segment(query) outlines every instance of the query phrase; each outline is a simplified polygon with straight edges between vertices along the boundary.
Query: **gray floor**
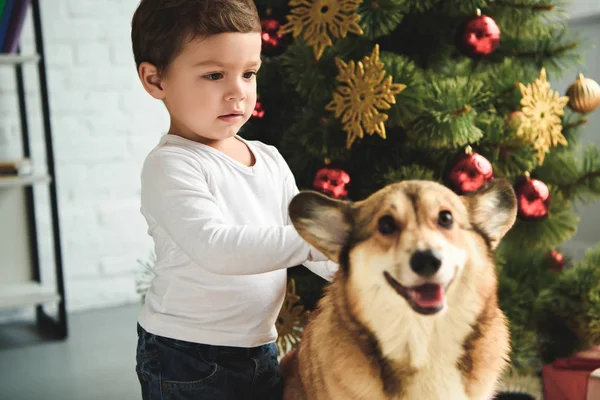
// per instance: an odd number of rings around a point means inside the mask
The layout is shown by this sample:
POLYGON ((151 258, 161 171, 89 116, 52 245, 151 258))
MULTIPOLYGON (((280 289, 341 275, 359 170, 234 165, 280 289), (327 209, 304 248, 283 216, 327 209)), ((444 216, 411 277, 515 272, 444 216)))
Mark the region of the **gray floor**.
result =
POLYGON ((69 316, 69 338, 65 341, 33 344, 21 347, 0 349, 0 400, 125 400, 141 398, 135 370, 136 318, 139 306, 127 306, 74 314, 69 316))

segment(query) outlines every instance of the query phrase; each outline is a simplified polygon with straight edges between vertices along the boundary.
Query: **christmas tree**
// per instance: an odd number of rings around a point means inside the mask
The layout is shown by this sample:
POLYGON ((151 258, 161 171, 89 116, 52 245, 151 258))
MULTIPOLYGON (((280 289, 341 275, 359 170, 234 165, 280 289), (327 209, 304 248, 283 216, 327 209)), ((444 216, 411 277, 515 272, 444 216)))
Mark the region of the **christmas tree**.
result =
MULTIPOLYGON (((249 139, 257 139, 277 146, 287 160, 301 190, 318 190, 332 197, 359 200, 390 183, 406 179, 436 180, 461 194, 476 189, 491 179, 503 177, 513 181, 519 204, 519 218, 497 251, 500 305, 509 318, 512 339, 511 372, 521 377, 537 376, 543 364, 600 343, 600 247, 589 251, 585 260, 572 264, 559 247, 575 233, 579 219, 573 208, 573 201, 594 201, 600 194, 600 152, 595 146, 578 146, 578 128, 586 122, 585 116, 600 104, 600 86, 580 74, 565 94, 556 93, 551 84, 564 68, 580 64, 579 42, 568 34, 563 3, 547 0, 289 0, 256 0, 263 26, 263 66, 258 76, 259 97, 254 116, 240 134, 249 139)), ((279 327, 293 346, 297 342, 306 313, 314 308, 325 282, 302 267, 290 270, 290 292, 282 313, 279 327)))

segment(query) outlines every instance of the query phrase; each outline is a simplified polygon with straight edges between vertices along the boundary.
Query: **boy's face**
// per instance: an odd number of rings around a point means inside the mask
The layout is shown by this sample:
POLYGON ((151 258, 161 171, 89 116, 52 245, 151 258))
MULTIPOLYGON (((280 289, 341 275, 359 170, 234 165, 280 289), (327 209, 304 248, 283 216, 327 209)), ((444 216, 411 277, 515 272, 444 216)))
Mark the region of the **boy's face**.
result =
POLYGON ((203 39, 194 40, 186 44, 183 50, 173 61, 166 72, 160 79, 160 95, 153 97, 162 98, 171 116, 171 125, 170 132, 194 140, 210 144, 235 136, 239 130, 249 119, 254 109, 256 101, 256 75, 261 63, 261 33, 222 33, 203 39))

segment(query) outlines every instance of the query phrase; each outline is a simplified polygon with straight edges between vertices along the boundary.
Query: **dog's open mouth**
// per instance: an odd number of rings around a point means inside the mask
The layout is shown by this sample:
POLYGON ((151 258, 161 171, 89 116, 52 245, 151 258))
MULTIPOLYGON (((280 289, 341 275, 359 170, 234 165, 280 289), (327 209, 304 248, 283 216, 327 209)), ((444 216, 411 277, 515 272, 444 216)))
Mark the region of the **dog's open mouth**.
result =
POLYGON ((388 283, 395 289, 397 293, 404 297, 411 307, 417 312, 424 315, 431 315, 441 311, 444 307, 444 289, 440 284, 428 283, 414 287, 406 287, 402 285, 386 271, 384 275, 388 283))

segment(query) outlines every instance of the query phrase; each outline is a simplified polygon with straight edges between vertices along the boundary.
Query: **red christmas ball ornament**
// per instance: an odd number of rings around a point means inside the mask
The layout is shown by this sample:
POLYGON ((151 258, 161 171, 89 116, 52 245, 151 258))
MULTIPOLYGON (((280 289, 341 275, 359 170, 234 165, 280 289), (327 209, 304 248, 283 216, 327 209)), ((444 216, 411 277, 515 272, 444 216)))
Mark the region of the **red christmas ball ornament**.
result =
POLYGON ((469 145, 464 155, 460 156, 455 165, 450 172, 450 179, 456 191, 461 194, 474 191, 478 189, 488 181, 493 179, 493 171, 492 164, 484 157, 477 153, 473 153, 469 145))
POLYGON ((546 184, 539 180, 528 177, 514 188, 517 196, 518 208, 518 216, 523 220, 539 220, 547 216, 550 204, 550 191, 546 184))
POLYGON ((551 270, 554 272, 561 272, 563 269, 565 265, 565 261, 564 257, 561 253, 556 250, 552 249, 549 256, 551 265, 551 270))
POLYGON ((262 102, 258 101, 257 101, 254 109, 252 113, 252 118, 259 118, 259 119, 263 118, 265 113, 262 102))
POLYGON ((472 57, 488 56, 496 50, 500 42, 501 33, 499 28, 495 21, 490 16, 482 15, 480 10, 476 10, 478 15, 462 23, 457 32, 456 42, 458 48, 465 54, 472 57))
POLYGON ((318 170, 313 181, 313 188, 329 196, 337 199, 344 198, 348 195, 347 185, 350 183, 350 177, 348 173, 343 170, 338 168, 325 167, 318 170))
POLYGON ((281 25, 279 21, 271 18, 264 18, 260 20, 261 24, 262 34, 261 32, 262 44, 262 49, 263 53, 269 55, 274 53, 281 48, 284 35, 278 33, 281 25))

